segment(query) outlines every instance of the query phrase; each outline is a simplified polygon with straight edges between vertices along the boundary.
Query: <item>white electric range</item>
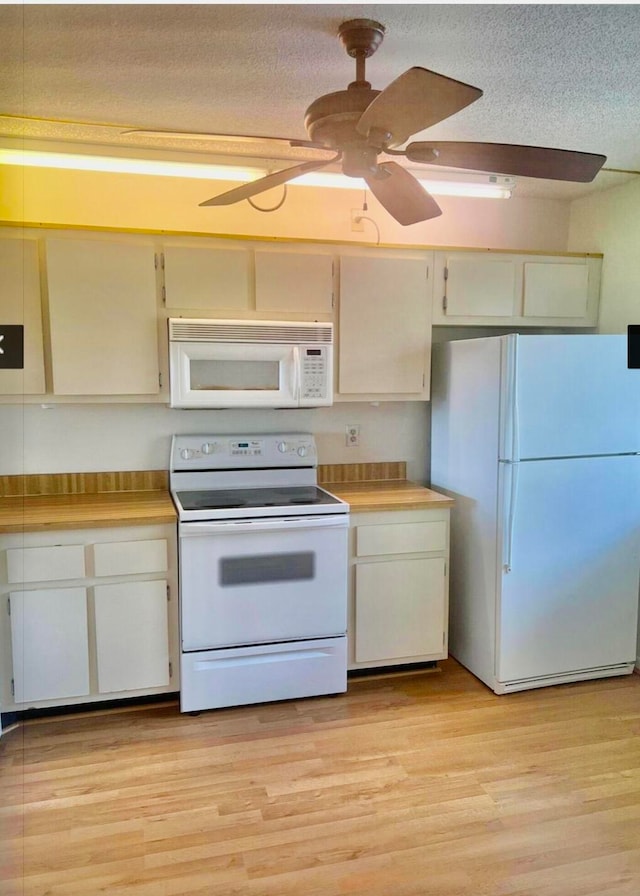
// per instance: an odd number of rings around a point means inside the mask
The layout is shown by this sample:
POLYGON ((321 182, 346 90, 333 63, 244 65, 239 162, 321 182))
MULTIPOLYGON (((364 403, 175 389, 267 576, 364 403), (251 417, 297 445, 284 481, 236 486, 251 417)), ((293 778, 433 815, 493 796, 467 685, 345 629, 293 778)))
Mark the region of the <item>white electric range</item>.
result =
POLYGON ((178 514, 181 645, 181 711, 188 711, 342 692, 346 691, 347 549, 349 505, 317 485, 317 454, 313 436, 302 433, 237 435, 174 435, 171 448, 170 489, 178 514))

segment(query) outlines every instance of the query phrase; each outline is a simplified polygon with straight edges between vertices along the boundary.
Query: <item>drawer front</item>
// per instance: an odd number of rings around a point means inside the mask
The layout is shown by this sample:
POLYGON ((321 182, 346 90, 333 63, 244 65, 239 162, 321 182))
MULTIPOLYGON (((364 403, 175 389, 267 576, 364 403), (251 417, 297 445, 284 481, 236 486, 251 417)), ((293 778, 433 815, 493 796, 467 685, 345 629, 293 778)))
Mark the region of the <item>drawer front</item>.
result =
POLYGON ((167 543, 165 539, 148 540, 95 544, 93 547, 95 576, 110 576, 162 572, 167 571, 167 543))
POLYGON ((361 525, 357 527, 356 536, 356 550, 357 556, 369 556, 381 554, 419 553, 432 552, 442 552, 446 551, 447 525, 445 521, 417 521, 419 522, 396 523, 373 525, 361 525))
POLYGON ((7 549, 7 571, 9 583, 21 583, 76 579, 85 577, 85 558, 83 545, 57 545, 42 547, 7 549))

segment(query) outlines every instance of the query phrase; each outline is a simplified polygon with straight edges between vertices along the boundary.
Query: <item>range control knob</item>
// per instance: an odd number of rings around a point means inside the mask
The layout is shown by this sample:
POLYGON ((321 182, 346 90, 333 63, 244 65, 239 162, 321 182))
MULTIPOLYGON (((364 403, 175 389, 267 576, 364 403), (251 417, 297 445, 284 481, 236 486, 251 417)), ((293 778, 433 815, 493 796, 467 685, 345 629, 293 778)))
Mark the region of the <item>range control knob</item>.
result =
POLYGON ((308 446, 303 445, 299 447, 298 446, 297 453, 300 457, 304 457, 307 455, 308 451, 308 446))
POLYGON ((280 453, 286 453, 288 449, 288 444, 284 441, 277 443, 277 448, 280 453))
POLYGON ((213 454, 216 449, 215 443, 207 442, 200 447, 204 455, 208 455, 213 454))
POLYGON ((181 450, 180 455, 182 459, 187 460, 191 459, 193 455, 192 449, 188 449, 186 448, 181 450))

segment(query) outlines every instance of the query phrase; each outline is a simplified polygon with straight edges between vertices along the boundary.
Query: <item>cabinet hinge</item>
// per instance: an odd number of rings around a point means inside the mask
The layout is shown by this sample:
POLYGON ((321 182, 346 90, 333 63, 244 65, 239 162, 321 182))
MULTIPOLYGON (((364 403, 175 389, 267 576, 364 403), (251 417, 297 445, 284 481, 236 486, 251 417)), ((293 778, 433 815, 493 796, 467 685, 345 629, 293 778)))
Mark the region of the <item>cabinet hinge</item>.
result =
POLYGON ((170 588, 169 584, 167 584, 166 589, 167 601, 170 601, 171 598, 170 593, 170 588))
POLYGON ((442 301, 442 308, 446 313, 447 307, 447 299, 446 295, 444 295, 442 301))
POLYGON ((10 599, 8 596, 7 601, 7 612, 10 617, 11 615, 11 608, 10 603, 10 599))
POLYGON ((446 642, 446 634, 443 630, 443 638, 442 643, 443 649, 444 649, 446 642))
POLYGON ((171 679, 173 676, 173 667, 172 662, 169 662, 168 666, 169 668, 169 678, 171 679))
POLYGON ((158 267, 158 254, 156 253, 154 253, 154 267, 157 271, 158 267))
POLYGON ((167 306, 166 305, 166 290, 165 286, 162 286, 162 299, 163 305, 167 306))
POLYGON ((159 372, 158 377, 159 388, 162 388, 162 374, 163 373, 159 372))
POLYGON ((445 281, 448 280, 448 268, 446 265, 444 268, 444 279, 445 281))
POLYGON ((15 683, 13 677, 11 680, 11 693, 14 698, 15 696, 15 683))
POLYGON ((430 266, 428 265, 426 266, 425 279, 427 280, 429 279, 430 271, 430 266))

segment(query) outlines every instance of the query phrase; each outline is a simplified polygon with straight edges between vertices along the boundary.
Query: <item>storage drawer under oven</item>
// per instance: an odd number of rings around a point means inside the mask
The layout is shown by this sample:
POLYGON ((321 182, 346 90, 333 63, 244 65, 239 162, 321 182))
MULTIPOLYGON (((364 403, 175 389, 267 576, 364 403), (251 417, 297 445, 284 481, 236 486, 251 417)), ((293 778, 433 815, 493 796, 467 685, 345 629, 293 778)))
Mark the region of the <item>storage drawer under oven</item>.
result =
POLYGON ((190 712, 207 709, 345 692, 347 688, 346 635, 338 638, 320 639, 289 643, 188 653, 183 654, 181 660, 181 712, 190 712))

